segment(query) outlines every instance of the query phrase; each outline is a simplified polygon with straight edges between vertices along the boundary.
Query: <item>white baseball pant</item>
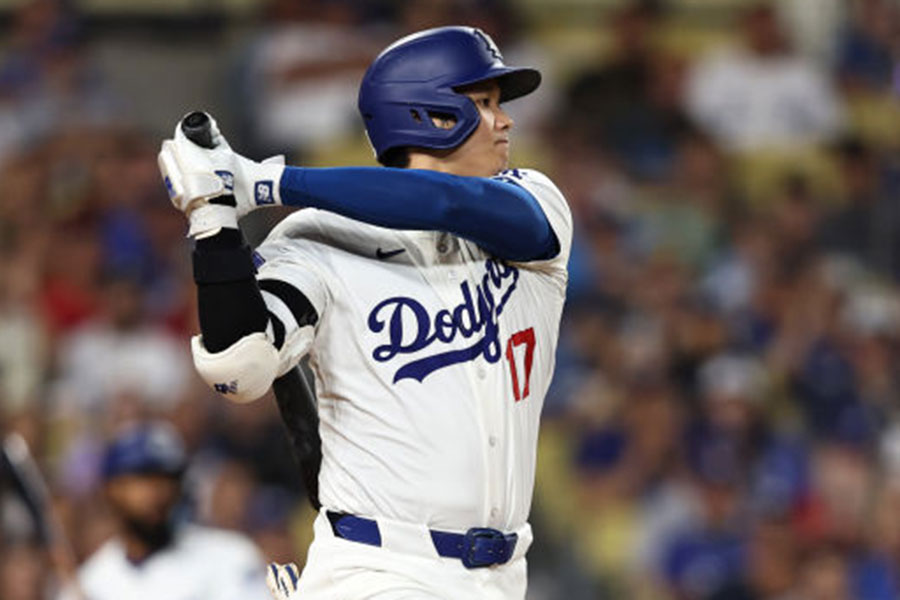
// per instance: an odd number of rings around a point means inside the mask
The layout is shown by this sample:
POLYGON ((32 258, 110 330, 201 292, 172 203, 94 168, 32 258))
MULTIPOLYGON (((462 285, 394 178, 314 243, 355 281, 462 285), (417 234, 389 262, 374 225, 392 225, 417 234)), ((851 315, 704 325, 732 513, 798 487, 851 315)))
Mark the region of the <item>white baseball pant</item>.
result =
POLYGON ((335 536, 323 508, 314 524, 315 536, 297 590, 290 600, 458 600, 462 598, 476 598, 486 600, 524 600, 527 583, 527 568, 525 553, 532 542, 532 531, 527 524, 518 531, 519 538, 513 555, 506 564, 468 570, 459 559, 441 557, 437 554, 426 527, 382 519, 377 519, 383 544, 379 547, 347 540, 335 536))

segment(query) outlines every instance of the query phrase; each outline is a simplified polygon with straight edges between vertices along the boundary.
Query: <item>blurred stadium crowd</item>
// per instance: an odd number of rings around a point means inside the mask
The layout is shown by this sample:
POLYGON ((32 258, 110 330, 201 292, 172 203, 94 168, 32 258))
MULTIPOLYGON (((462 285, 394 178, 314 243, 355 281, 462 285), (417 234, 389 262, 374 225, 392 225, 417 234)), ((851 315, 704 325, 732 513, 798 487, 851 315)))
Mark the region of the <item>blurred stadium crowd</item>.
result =
MULTIPOLYGON (((33 0, 5 10, 0 33, 0 434, 18 430, 37 452, 79 560, 89 555, 112 531, 98 488, 99 457, 107 437, 124 424, 149 417, 167 419, 181 432, 193 457, 186 478, 194 520, 247 533, 271 560, 303 560, 311 519, 273 401, 234 406, 210 394, 194 375, 186 340, 197 328, 185 224, 167 200, 156 169, 157 144, 182 113, 199 106, 213 109, 235 148, 255 158, 286 150, 296 164, 373 164, 354 108, 358 80, 376 50, 405 32, 446 23, 478 24, 495 36, 509 63, 538 65, 547 77, 539 94, 509 108, 517 122, 513 161, 546 170, 565 192, 575 216, 576 235, 555 380, 546 401, 533 516, 530 599, 839 600, 900 598, 900 5, 894 0, 579 2, 277 0, 209 14, 81 10, 78 3, 33 0), (162 71, 147 56, 179 57, 162 71)), ((0 497, 0 599, 35 600, 53 594, 48 559, 35 542, 34 527, 8 488, 0 497)), ((276 217, 269 213, 245 225, 257 242, 276 217)))

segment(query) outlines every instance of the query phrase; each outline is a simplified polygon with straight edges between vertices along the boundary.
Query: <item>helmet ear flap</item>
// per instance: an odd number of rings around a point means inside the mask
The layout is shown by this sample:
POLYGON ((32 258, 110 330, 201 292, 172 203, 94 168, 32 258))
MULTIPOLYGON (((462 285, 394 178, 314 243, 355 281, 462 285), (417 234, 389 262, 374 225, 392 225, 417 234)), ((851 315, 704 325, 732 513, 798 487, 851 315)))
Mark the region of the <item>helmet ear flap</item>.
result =
POLYGON ((439 111, 427 111, 427 119, 431 122, 432 126, 442 130, 451 130, 457 126, 459 122, 455 115, 451 113, 439 111))
MULTIPOLYGON (((437 109, 423 105, 406 106, 407 113, 406 118, 411 123, 410 127, 419 130, 419 139, 425 137, 426 141, 419 144, 413 143, 391 146, 378 153, 377 158, 378 162, 385 166, 403 168, 408 167, 409 161, 408 149, 415 147, 433 148, 435 136, 452 136, 452 140, 460 137, 457 130, 466 126, 465 117, 457 118, 457 112, 448 110, 446 106, 442 106, 437 109)), ((377 147, 371 140, 370 128, 367 127, 366 133, 372 146, 377 147)), ((405 134, 408 139, 413 140, 413 136, 408 129, 405 134)), ((475 127, 472 127, 472 132, 480 121, 480 116, 476 116, 475 127)), ((461 137, 461 141, 453 144, 462 143, 471 132, 461 137)), ((367 120, 374 118, 370 115, 364 113, 363 118, 367 120)), ((397 116, 403 116, 399 110, 397 116)), ((448 144, 441 147, 453 147, 448 144)))
POLYGON ((446 92, 427 102, 415 101, 397 101, 390 103, 390 107, 383 105, 378 113, 369 120, 364 111, 363 115, 367 123, 367 132, 372 146, 378 150, 377 157, 380 163, 385 152, 395 147, 416 147, 438 149, 451 149, 461 144, 477 127, 480 121, 480 114, 469 98, 452 92, 446 92))
POLYGON ((444 131, 447 135, 464 121, 468 116, 450 106, 444 105, 437 106, 425 104, 416 104, 405 107, 408 113, 409 127, 421 131, 423 135, 442 135, 444 131))

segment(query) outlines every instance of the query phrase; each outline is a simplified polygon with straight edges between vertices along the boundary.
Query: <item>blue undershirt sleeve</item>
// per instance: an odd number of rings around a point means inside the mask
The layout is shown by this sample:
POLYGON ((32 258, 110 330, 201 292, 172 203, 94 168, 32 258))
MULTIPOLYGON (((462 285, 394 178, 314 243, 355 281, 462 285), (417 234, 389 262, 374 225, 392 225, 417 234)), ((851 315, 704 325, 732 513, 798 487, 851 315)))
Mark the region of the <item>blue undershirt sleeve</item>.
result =
POLYGON ((396 229, 445 231, 471 241, 498 258, 517 261, 541 260, 551 258, 559 251, 558 241, 537 201, 528 191, 513 183, 486 178, 457 176, 428 170, 363 167, 312 168, 286 167, 280 182, 281 201, 284 205, 314 207, 374 225, 396 229))

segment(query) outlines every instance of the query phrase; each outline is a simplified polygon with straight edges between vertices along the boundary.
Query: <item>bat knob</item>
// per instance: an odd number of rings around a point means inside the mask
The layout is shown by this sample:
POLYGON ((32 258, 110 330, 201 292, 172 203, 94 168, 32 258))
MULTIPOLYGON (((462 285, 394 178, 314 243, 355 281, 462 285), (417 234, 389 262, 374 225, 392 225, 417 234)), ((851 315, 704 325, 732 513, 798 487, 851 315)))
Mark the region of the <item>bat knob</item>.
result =
POLYGON ((194 111, 189 114, 182 120, 181 125, 182 131, 187 138, 196 144, 205 148, 213 148, 214 144, 212 138, 211 121, 209 117, 205 112, 199 111, 194 111))

